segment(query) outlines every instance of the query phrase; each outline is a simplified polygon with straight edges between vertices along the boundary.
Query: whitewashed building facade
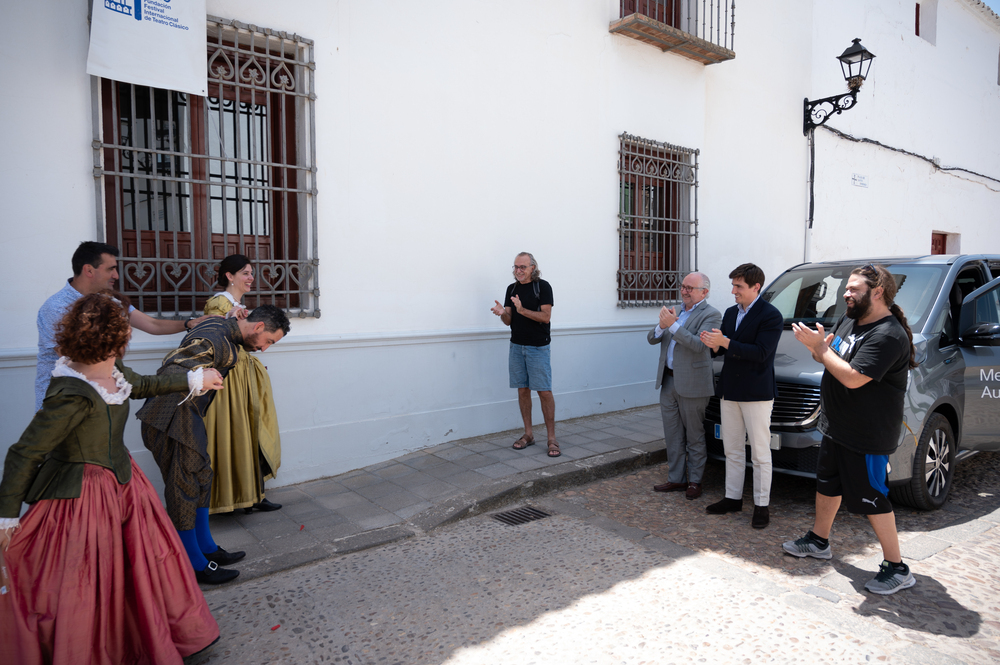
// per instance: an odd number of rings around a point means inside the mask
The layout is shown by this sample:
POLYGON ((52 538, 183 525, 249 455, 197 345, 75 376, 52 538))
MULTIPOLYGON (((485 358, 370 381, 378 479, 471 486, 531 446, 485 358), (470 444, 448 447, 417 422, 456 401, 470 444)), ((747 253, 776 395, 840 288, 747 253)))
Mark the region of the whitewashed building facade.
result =
MULTIPOLYGON (((32 415, 37 308, 70 277, 70 256, 81 239, 112 242, 159 271, 172 261, 188 272, 121 281, 152 315, 185 316, 211 288, 198 280, 226 248, 259 257, 274 299, 292 310, 292 334, 263 355, 274 385, 284 449, 277 485, 334 475, 438 443, 519 426, 516 392, 507 387, 507 330, 489 310, 502 297, 516 252, 531 251, 554 290, 552 352, 557 419, 653 404, 656 354, 644 341, 660 301, 676 300, 675 282, 656 280, 697 267, 714 280, 710 302, 721 310, 731 304, 727 275, 739 263, 755 261, 770 278, 802 260, 930 253, 935 233, 950 254, 1000 251, 1000 18, 977 0, 702 2, 645 0, 678 28, 644 41, 621 18, 636 11, 636 0, 304 0, 295 3, 207 0, 209 97, 177 96, 87 76, 88 1, 5 4, 2 118, 5 257, 0 302, 6 325, 0 346, 0 453, 16 440, 32 415), (855 106, 815 131, 814 156, 803 132, 803 101, 846 91, 837 57, 857 37, 877 56, 855 106), (632 173, 621 151, 638 150, 659 175, 632 173), (684 46, 684 31, 706 37, 684 46)), ((136 334, 127 363, 150 373, 178 340, 136 334)), ((151 478, 159 478, 132 422, 129 447, 151 478)))

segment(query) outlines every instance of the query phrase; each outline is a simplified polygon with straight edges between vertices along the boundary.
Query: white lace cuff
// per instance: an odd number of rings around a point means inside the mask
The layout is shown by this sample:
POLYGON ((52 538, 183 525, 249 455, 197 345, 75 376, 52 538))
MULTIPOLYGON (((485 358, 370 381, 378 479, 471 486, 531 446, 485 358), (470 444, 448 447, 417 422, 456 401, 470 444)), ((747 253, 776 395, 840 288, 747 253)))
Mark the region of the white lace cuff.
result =
POLYGON ((203 385, 203 376, 204 372, 203 368, 197 368, 199 369, 188 371, 188 380, 189 390, 195 393, 195 396, 199 396, 205 393, 203 385))
POLYGON ((185 399, 180 403, 178 405, 182 404, 191 398, 200 396, 207 392, 204 388, 204 383, 203 376, 204 372, 203 368, 197 368, 199 369, 189 371, 187 375, 188 380, 189 392, 185 399))
POLYGON ((16 529, 19 525, 19 518, 0 518, 0 531, 6 531, 10 529, 16 529))

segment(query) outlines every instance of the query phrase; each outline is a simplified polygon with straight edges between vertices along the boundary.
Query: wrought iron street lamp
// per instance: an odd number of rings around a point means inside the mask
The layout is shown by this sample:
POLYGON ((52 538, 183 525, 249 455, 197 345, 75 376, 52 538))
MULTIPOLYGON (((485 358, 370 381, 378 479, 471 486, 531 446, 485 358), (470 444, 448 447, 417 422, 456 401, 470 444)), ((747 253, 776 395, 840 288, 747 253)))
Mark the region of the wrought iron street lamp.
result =
POLYGON ((861 45, 860 38, 856 38, 851 45, 838 57, 849 92, 839 95, 811 101, 807 97, 804 101, 804 120, 803 131, 805 135, 812 129, 825 123, 831 115, 840 113, 851 108, 856 104, 858 91, 867 77, 872 61, 875 55, 861 45))

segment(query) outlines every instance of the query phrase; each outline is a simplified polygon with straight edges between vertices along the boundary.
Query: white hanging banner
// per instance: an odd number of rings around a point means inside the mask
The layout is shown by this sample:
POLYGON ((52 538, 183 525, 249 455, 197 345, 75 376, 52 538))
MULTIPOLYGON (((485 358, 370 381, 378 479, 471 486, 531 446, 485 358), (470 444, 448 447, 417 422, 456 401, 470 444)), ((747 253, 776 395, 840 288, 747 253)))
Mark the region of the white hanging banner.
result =
POLYGON ((206 96, 207 89, 206 40, 206 0, 94 0, 89 51, 86 70, 88 74, 119 81, 206 96))

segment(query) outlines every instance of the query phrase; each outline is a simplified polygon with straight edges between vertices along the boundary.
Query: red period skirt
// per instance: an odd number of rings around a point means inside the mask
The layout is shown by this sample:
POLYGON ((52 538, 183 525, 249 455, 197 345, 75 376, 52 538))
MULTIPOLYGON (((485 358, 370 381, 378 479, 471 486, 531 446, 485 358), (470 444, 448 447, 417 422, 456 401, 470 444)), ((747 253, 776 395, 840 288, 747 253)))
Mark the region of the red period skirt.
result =
POLYGON ((182 663, 182 658, 206 647, 219 637, 218 625, 212 617, 181 542, 160 501, 145 475, 133 460, 131 482, 120 486, 112 470, 86 464, 80 498, 42 501, 33 504, 21 520, 21 525, 3 554, 8 568, 8 594, 0 597, 0 662, 22 665, 63 664, 182 663))

